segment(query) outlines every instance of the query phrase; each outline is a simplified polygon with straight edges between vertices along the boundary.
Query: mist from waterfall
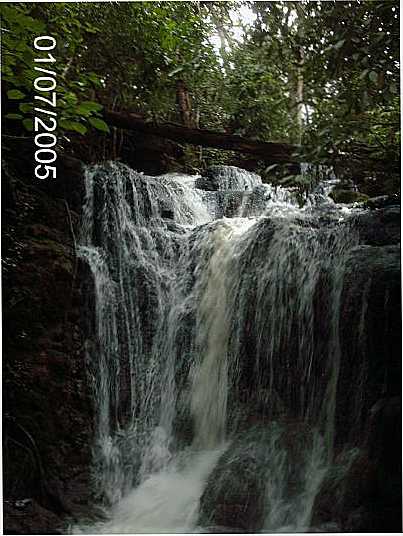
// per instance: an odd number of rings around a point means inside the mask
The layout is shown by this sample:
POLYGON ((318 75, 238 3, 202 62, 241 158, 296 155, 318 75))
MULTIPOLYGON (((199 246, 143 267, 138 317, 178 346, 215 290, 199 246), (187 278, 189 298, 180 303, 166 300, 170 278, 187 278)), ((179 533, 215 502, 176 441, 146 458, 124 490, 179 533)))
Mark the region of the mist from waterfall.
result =
POLYGON ((292 532, 310 530, 312 504, 333 454, 336 393, 340 361, 339 318, 344 266, 357 239, 349 224, 349 211, 332 203, 323 187, 313 194, 306 206, 300 208, 292 191, 263 184, 257 175, 231 167, 219 166, 209 178, 172 174, 149 178, 117 162, 86 169, 86 196, 79 254, 92 273, 94 293, 89 312, 93 317, 87 343, 88 372, 92 380, 96 416, 93 452, 93 479, 96 502, 103 508, 106 519, 73 527, 73 532, 110 533, 247 531, 292 532), (237 463, 246 468, 248 462, 260 479, 254 488, 261 519, 258 527, 222 526, 221 498, 237 472, 237 463))

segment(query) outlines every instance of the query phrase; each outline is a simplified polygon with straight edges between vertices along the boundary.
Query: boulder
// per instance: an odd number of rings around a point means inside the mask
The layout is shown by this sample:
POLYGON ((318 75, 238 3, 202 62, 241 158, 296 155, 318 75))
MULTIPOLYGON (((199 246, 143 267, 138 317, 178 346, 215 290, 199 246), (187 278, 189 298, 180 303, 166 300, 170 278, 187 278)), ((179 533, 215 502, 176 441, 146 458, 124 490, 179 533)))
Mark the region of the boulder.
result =
POLYGON ((241 191, 251 190, 256 186, 261 185, 261 179, 257 174, 232 166, 215 165, 208 168, 201 177, 196 178, 196 188, 209 191, 220 191, 224 190, 241 191))
POLYGON ((204 526, 223 526, 248 532, 256 532, 262 528, 264 519, 264 495, 266 483, 264 476, 264 466, 267 455, 266 446, 261 440, 264 435, 264 430, 255 429, 236 438, 227 450, 221 457, 211 475, 200 501, 200 508, 199 525, 204 526))
POLYGON ((366 201, 369 199, 367 195, 362 193, 351 190, 345 189, 335 189, 330 192, 329 196, 337 203, 349 204, 361 202, 366 201))
POLYGON ((400 244, 401 237, 400 220, 400 206, 392 206, 373 210, 360 212, 352 218, 352 225, 357 231, 359 235, 360 244, 375 246, 394 245, 400 244))
POLYGON ((320 527, 333 522, 343 531, 351 531, 355 532, 370 531, 372 526, 371 509, 371 502, 376 492, 375 468, 368 456, 367 452, 356 449, 342 451, 328 470, 315 499, 312 511, 311 526, 320 527))
POLYGON ((278 513, 278 504, 274 505, 275 515, 280 519, 273 521, 277 528, 291 522, 289 516, 294 517, 288 505, 298 504, 301 496, 305 490, 306 453, 312 450, 314 433, 303 423, 272 423, 258 424, 238 434, 218 461, 209 478, 200 502, 199 524, 203 527, 220 526, 229 528, 233 531, 258 532, 265 528, 265 519, 268 514, 272 518, 270 500, 272 496, 284 506, 279 517, 278 513), (273 485, 272 495, 270 490, 273 485))
POLYGON ((365 206, 371 209, 375 209, 384 208, 389 206, 393 206, 400 205, 400 197, 397 193, 393 195, 384 195, 370 198, 365 202, 365 206))
MULTIPOLYGON (((392 465, 397 461, 395 456, 390 457, 390 450, 396 447, 385 447, 390 458, 381 460, 373 453, 373 447, 360 449, 356 448, 350 449, 346 448, 337 456, 334 462, 328 470, 315 499, 312 512, 312 526, 318 528, 334 522, 339 528, 339 532, 401 532, 402 528, 401 475, 401 465, 392 465)), ((394 439, 400 449, 401 441, 396 437, 397 433, 392 437, 385 437, 381 443, 380 448, 377 454, 379 456, 389 439, 394 439)), ((398 433, 399 426, 395 429, 398 433)))

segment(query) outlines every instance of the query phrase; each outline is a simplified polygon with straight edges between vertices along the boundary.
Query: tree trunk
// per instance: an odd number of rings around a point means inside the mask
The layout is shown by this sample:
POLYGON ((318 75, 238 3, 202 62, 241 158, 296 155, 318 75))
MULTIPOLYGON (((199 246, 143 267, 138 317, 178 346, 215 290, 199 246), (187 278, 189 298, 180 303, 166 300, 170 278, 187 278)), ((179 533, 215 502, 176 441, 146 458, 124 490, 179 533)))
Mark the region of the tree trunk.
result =
POLYGON ((176 83, 176 91, 177 101, 181 122, 185 126, 191 128, 195 126, 193 118, 191 103, 189 92, 183 80, 179 79, 176 83))
MULTIPOLYGON (((295 50, 297 67, 296 68, 296 115, 299 133, 299 144, 301 142, 304 124, 304 50, 302 46, 297 44, 296 51, 295 50)), ((296 20, 298 41, 302 40, 304 35, 304 29, 303 22, 305 17, 304 8, 301 4, 298 3, 294 6, 296 7, 297 21, 296 20)))
POLYGON ((157 124, 153 122, 148 122, 139 115, 112 111, 104 111, 104 120, 111 126, 159 136, 181 143, 185 143, 234 151, 247 154, 251 154, 268 163, 285 163, 298 162, 298 157, 294 154, 298 148, 297 146, 285 143, 265 142, 245 138, 238 136, 215 131, 196 129, 170 123, 157 124))
POLYGON ((301 46, 297 52, 298 56, 297 77, 296 97, 297 113, 297 122, 298 124, 300 137, 301 137, 303 126, 304 100, 304 80, 303 76, 304 58, 304 52, 301 46))

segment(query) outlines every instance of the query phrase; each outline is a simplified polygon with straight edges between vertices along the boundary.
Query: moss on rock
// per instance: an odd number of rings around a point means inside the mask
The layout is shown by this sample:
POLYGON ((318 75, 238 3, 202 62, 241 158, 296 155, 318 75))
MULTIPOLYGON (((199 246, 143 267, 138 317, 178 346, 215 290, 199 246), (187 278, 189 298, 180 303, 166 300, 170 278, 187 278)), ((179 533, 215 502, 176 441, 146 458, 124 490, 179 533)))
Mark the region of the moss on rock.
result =
POLYGON ((365 194, 351 190, 343 189, 339 189, 335 188, 329 195, 336 203, 353 204, 351 203, 363 202, 367 201, 370 197, 365 194))

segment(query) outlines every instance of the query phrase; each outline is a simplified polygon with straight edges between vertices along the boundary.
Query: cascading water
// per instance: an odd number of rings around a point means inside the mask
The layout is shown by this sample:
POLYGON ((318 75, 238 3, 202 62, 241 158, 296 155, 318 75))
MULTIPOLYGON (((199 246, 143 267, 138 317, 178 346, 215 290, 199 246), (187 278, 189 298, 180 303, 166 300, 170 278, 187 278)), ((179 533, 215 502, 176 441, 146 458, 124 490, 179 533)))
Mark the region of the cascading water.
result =
POLYGON ((345 209, 338 209, 326 195, 317 195, 301 210, 289 191, 262 184, 258 176, 236 168, 218 167, 208 178, 173 175, 146 177, 118 163, 88 169, 86 175, 86 198, 79 253, 91 270, 94 282, 94 324, 88 347, 96 411, 93 475, 96 498, 104 507, 107 520, 75 527, 74 532, 123 533, 156 532, 210 532, 220 526, 227 530, 300 531, 309 529, 312 504, 333 453, 335 400, 340 357, 338 326, 344 264, 355 241, 345 209), (256 494, 235 499, 231 516, 225 502, 235 487, 231 479, 239 479, 238 488, 242 489, 242 470, 256 494), (253 524, 235 514, 237 504, 245 514, 248 500, 254 501, 253 524))

